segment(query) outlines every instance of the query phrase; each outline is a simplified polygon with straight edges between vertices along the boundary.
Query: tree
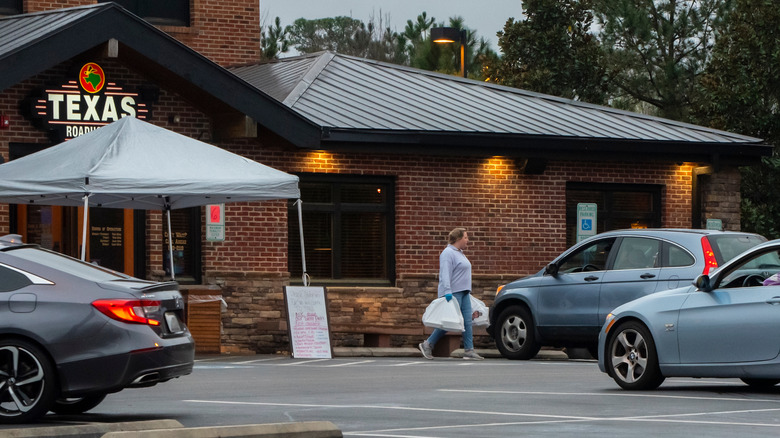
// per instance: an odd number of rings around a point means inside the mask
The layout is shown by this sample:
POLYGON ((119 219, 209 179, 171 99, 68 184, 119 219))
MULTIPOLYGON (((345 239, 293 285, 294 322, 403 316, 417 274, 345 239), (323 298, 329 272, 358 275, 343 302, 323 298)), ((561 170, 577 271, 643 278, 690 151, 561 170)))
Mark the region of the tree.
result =
POLYGON ((607 79, 598 42, 591 32, 593 16, 590 10, 592 0, 523 0, 525 19, 516 21, 512 18, 508 19, 502 31, 498 32, 499 46, 503 53, 502 58, 486 65, 489 80, 500 84, 563 97, 597 103, 606 102, 607 79))
POLYGON ((380 12, 380 17, 378 21, 372 16, 367 26, 360 20, 342 16, 338 17, 309 20, 302 18, 297 19, 292 26, 287 27, 290 41, 295 45, 296 50, 302 53, 314 53, 327 50, 342 54, 378 60, 387 62, 402 63, 406 61, 405 43, 397 33, 391 31, 389 27, 383 27, 383 19, 380 12))
POLYGON ((775 152, 772 157, 764 159, 761 165, 743 169, 742 176, 742 225, 743 229, 761 234, 769 238, 780 238, 780 198, 773 189, 780 186, 780 40, 778 34, 780 19, 780 10, 775 0, 736 0, 734 10, 729 13, 714 47, 712 59, 701 82, 707 100, 699 112, 699 121, 714 127, 760 138, 775 146, 775 152))
POLYGON ((299 53, 314 53, 327 50, 345 54, 349 54, 355 51, 355 37, 362 38, 361 31, 365 33, 366 29, 362 21, 350 17, 341 16, 337 17, 309 20, 302 18, 296 19, 292 25, 287 27, 290 41, 299 53))
POLYGON ((619 91, 617 101, 645 102, 657 109, 658 115, 675 120, 689 120, 690 108, 699 106, 699 100, 697 84, 710 56, 714 41, 714 30, 726 13, 732 0, 593 0, 595 13, 602 28, 600 36, 606 55, 606 60, 613 83, 619 91))
POLYGON ((262 56, 264 60, 278 59, 279 55, 288 51, 289 51, 289 42, 287 39, 287 31, 281 27, 280 18, 277 16, 274 21, 274 25, 269 25, 266 31, 261 31, 261 44, 262 56))

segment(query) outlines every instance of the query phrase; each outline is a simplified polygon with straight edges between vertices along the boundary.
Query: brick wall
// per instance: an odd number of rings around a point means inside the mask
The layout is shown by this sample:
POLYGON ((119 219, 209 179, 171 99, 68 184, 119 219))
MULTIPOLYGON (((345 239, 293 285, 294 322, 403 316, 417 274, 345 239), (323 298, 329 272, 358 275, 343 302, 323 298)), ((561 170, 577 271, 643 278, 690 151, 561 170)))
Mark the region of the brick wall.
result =
MULTIPOLYGON (((261 58, 260 41, 260 3, 256 0, 190 0, 190 15, 191 23, 190 27, 176 26, 159 26, 162 30, 211 60, 225 67, 259 62, 261 58)), ((26 0, 25 5, 25 12, 35 12, 85 5, 96 4, 96 0, 26 0)))
POLYGON ((702 176, 700 181, 701 189, 702 229, 706 224, 706 219, 722 219, 723 230, 736 231, 741 231, 740 219, 741 215, 741 194, 740 190, 741 176, 739 170, 735 168, 726 168, 712 174, 702 176))
MULTIPOLYGON (((426 305, 436 296, 438 256, 445 244, 448 231, 455 226, 465 226, 471 233, 468 255, 473 264, 475 295, 490 305, 498 285, 537 271, 548 261, 565 249, 565 186, 568 181, 663 185, 663 227, 690 227, 692 164, 677 165, 673 163, 551 162, 543 175, 526 175, 519 173, 512 160, 501 158, 488 159, 356 154, 345 155, 321 152, 301 152, 280 144, 259 145, 247 140, 243 145, 232 145, 232 151, 285 171, 394 176, 396 180, 396 284, 390 288, 334 287, 328 289, 329 312, 332 325, 377 325, 423 329, 420 321, 426 305)), ((250 320, 241 311, 224 316, 223 351, 238 352, 246 351, 271 352, 288 349, 283 300, 276 289, 257 289, 253 298, 265 316, 250 320), (234 318, 239 318, 240 325, 230 325, 234 318)), ((228 205, 225 210, 239 223, 248 224, 262 215, 236 205, 228 205)), ((333 337, 335 346, 361 346, 364 341, 362 334, 334 332, 333 337)), ((394 335, 391 342, 396 346, 415 346, 421 335, 394 335)), ((229 290, 226 294, 228 306, 243 306, 247 297, 229 290)), ((264 245, 256 270, 268 271, 262 260, 282 240, 264 245)), ((209 243, 213 254, 231 253, 234 243, 209 243)), ((208 256, 207 278, 217 277, 208 271, 213 266, 225 267, 222 262, 208 256)), ((476 331, 476 346, 489 346, 489 341, 483 332, 476 331)), ((285 227, 284 206, 279 205, 278 231, 285 227)), ((233 282, 222 273, 226 286, 233 282)))
POLYGON ((519 173, 512 160, 505 158, 460 158, 371 154, 355 154, 345 155, 321 152, 301 152, 272 145, 258 147, 248 144, 232 151, 285 171, 394 176, 396 180, 396 269, 399 274, 423 274, 438 271, 438 255, 446 241, 447 234, 453 227, 464 226, 470 231, 469 256, 473 261, 474 274, 528 274, 541 268, 540 260, 547 261, 565 249, 565 184, 572 181, 601 183, 654 184, 664 185, 662 219, 664 227, 690 228, 691 213, 691 165, 679 165, 672 163, 632 163, 552 161, 543 175, 527 175, 519 173))

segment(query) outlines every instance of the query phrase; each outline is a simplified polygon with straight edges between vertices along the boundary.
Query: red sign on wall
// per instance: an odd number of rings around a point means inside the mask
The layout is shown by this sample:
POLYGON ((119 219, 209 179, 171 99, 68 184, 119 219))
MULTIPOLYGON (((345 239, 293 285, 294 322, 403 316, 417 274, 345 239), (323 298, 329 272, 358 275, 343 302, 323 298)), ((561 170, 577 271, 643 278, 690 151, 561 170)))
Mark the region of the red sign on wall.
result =
POLYGON ((211 241, 225 241, 225 229, 224 208, 224 204, 207 204, 205 213, 206 219, 206 240, 211 241))

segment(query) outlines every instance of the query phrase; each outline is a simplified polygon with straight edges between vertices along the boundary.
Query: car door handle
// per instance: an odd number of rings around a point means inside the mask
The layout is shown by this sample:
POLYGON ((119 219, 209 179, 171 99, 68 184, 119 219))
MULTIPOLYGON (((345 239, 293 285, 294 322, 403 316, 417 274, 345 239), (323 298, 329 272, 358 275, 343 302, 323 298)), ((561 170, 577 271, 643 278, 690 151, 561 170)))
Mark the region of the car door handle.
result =
POLYGON ((640 274, 640 278, 644 279, 648 279, 656 277, 655 276, 655 275, 650 273, 646 273, 641 275, 640 274))
POLYGON ((774 305, 779 305, 780 303, 780 296, 775 296, 777 297, 773 297, 767 300, 766 303, 774 305))
POLYGON ((599 279, 599 277, 593 276, 589 276, 584 278, 585 281, 595 281, 599 279))

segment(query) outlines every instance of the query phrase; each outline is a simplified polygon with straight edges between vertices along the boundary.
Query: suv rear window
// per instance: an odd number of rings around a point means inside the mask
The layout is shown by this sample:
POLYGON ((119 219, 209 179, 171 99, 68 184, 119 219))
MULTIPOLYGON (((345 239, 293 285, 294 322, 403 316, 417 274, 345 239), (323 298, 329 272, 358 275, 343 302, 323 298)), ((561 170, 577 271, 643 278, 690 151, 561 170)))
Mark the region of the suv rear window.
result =
POLYGON ((757 245, 766 241, 764 237, 756 235, 712 235, 707 237, 710 243, 719 266, 732 259, 743 252, 757 245))

